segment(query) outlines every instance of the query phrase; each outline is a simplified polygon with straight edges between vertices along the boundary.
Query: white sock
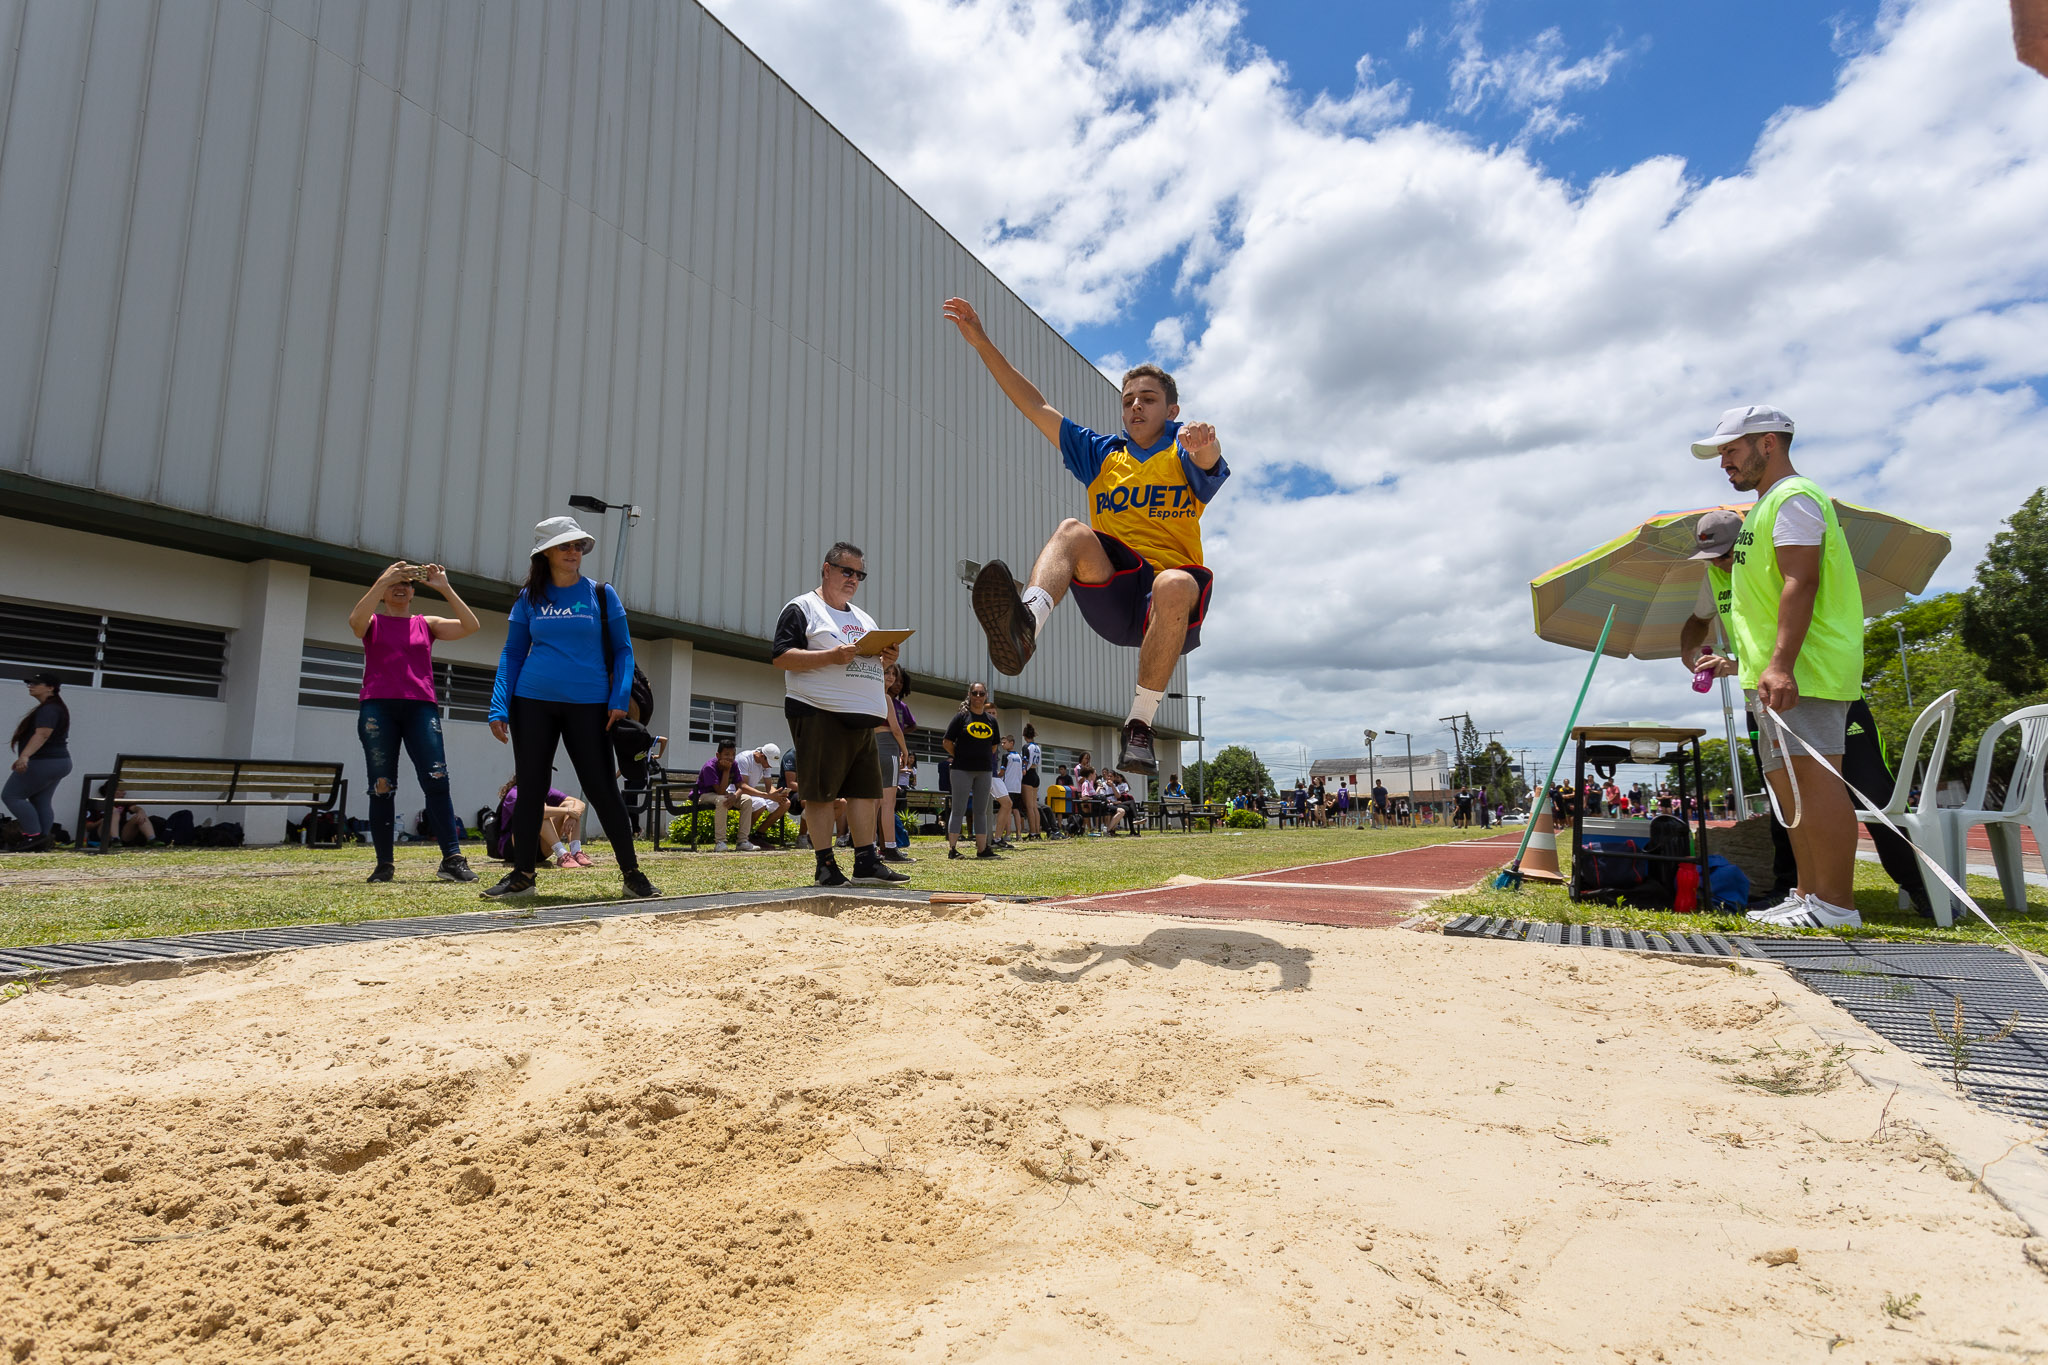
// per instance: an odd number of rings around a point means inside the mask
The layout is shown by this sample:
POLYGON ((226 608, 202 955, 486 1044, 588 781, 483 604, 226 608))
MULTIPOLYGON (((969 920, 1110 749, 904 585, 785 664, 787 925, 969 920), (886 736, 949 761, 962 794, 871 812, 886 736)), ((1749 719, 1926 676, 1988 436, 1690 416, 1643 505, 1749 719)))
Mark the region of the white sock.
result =
POLYGON ((551 851, 553 855, 558 858, 562 857, 569 851, 566 844, 560 841, 556 841, 553 845, 551 851))
POLYGON ((1149 726, 1157 710, 1165 695, 1164 691, 1155 691, 1140 685, 1135 688, 1135 694, 1129 715, 1129 719, 1137 720, 1149 726))
POLYGON ((571 853, 580 853, 582 848, 582 841, 579 839, 569 841, 568 848, 571 853))
POLYGON ((1027 588, 1022 595, 1023 601, 1032 614, 1035 629, 1042 631, 1053 609, 1055 604, 1049 592, 1040 586, 1033 585, 1027 588))

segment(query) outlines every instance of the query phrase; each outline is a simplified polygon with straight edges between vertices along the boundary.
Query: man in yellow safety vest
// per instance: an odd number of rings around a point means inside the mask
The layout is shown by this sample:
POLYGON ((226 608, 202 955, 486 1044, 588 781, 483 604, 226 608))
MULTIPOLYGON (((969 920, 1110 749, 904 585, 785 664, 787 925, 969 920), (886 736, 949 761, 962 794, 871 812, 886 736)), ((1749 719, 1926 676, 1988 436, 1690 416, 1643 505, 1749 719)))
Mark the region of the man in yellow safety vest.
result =
POLYGON ((1838 776, 1844 756, 1849 705, 1861 696, 1863 608, 1853 560, 1830 497, 1791 465, 1794 422, 1776 407, 1752 406, 1725 411, 1712 436, 1691 445, 1697 459, 1716 459, 1736 490, 1757 493, 1733 548, 1728 621, 1736 672, 1761 730, 1760 763, 1782 810, 1792 811, 1794 779, 1802 816, 1790 830, 1801 883, 1785 901, 1750 916, 1760 922, 1815 928, 1861 926, 1852 896, 1857 827, 1853 803, 1838 776))

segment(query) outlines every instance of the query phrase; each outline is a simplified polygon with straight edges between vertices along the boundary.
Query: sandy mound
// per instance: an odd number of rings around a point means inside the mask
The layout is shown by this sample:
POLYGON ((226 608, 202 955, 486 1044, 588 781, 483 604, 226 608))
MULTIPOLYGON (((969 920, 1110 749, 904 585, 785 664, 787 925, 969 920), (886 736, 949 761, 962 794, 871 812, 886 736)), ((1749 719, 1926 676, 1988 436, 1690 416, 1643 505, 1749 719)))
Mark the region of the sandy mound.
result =
POLYGON ((1878 1133, 1882 1101, 1784 1015, 1763 982, 1729 972, 1571 950, 1289 926, 1204 925, 982 905, 938 909, 878 904, 830 917, 793 911, 311 951, 176 980, 41 993, 0 1006, 0 1346, 7 1361, 503 1361, 1561 1359, 1978 1359, 2048 1341, 2048 1285, 2022 1254, 2023 1228, 1951 1171, 1941 1150, 1895 1121, 1878 1133))

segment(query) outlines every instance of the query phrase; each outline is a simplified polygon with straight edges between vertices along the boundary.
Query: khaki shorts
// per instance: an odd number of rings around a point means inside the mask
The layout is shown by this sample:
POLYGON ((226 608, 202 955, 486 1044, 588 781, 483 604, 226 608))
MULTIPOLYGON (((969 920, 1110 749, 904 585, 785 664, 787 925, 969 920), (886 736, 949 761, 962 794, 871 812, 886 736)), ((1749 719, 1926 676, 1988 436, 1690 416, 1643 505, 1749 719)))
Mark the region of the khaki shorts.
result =
MULTIPOLYGON (((1851 701, 1804 698, 1795 707, 1780 714, 1787 728, 1824 756, 1839 757, 1845 753, 1847 716, 1851 701)), ((1767 773, 1785 768, 1785 756, 1779 752, 1776 729, 1759 705, 1755 691, 1746 691, 1745 696, 1751 715, 1757 719, 1758 748, 1761 770, 1767 773)), ((1792 748, 1793 756, 1811 758, 1811 754, 1795 744, 1792 748)))

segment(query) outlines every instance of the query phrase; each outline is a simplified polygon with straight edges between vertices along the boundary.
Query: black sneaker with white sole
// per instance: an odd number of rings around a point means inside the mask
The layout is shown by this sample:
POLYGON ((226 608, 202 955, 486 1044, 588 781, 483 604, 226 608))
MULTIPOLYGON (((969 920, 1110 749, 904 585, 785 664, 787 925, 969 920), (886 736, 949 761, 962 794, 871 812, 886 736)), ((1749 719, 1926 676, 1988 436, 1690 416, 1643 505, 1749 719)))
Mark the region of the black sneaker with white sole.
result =
POLYGON ((506 874, 500 881, 480 894, 485 899, 504 900, 532 895, 536 889, 536 882, 532 876, 515 871, 506 874))
POLYGON ((891 868, 869 849, 862 849, 856 857, 851 879, 853 883, 863 885, 897 885, 909 881, 908 876, 891 868))
POLYGON ((390 863, 378 863, 366 879, 366 883, 388 883, 393 881, 395 876, 395 866, 390 863))
POLYGON ((846 876, 830 853, 826 852, 817 858, 813 884, 820 887, 839 887, 849 884, 846 876))
POLYGON ((450 882, 466 883, 478 880, 476 873, 472 870, 464 856, 459 854, 446 857, 441 861, 436 874, 439 880, 450 882))
POLYGON ((625 897, 636 899, 651 899, 660 897, 661 891, 653 885, 644 872, 636 868, 623 874, 622 881, 625 897))
POLYGON ((982 567, 972 586, 972 602, 975 613, 988 638, 990 661, 999 673, 1009 676, 1020 674, 1035 652, 1035 622, 1006 564, 1000 560, 990 560, 982 567))
POLYGON ((896 848, 884 845, 879 856, 885 861, 895 863, 915 863, 916 859, 896 848))
POLYGON ((1132 718, 1126 721, 1122 733, 1122 747, 1117 766, 1119 771, 1146 776, 1156 776, 1158 772, 1151 727, 1145 722, 1132 718))

